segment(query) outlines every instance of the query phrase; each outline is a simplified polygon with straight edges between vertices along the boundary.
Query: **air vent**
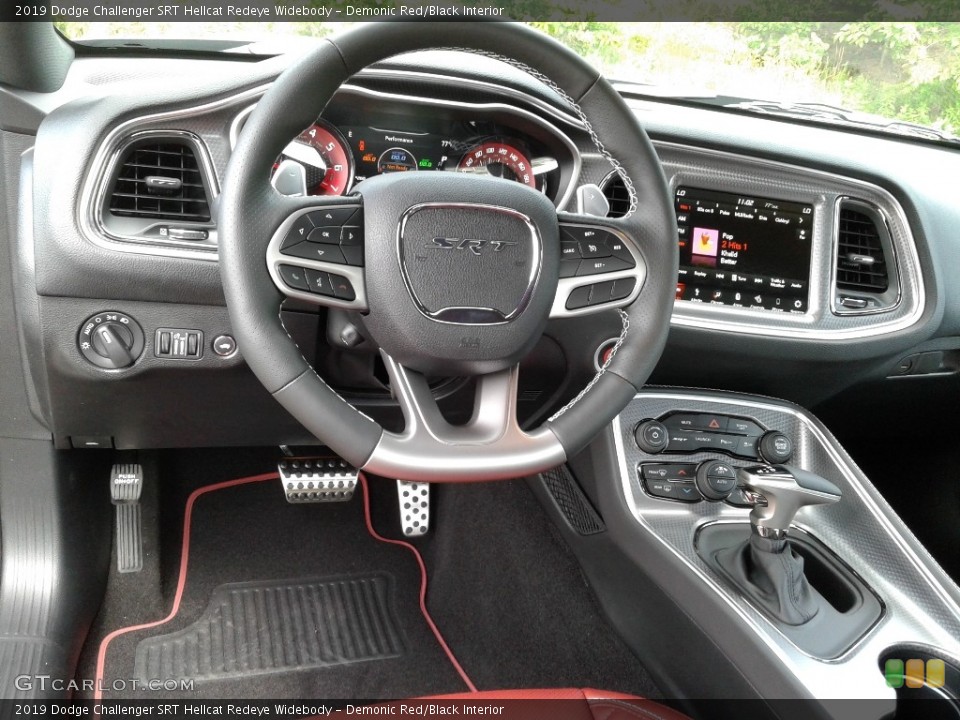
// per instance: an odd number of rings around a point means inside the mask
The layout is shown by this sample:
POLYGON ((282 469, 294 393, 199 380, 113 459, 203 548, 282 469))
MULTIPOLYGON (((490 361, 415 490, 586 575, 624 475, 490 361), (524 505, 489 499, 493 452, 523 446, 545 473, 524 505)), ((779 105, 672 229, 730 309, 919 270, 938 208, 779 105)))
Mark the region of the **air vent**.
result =
POLYGON ((619 173, 614 172, 602 183, 602 189, 608 201, 610 209, 608 215, 610 217, 623 217, 629 212, 630 206, 630 196, 622 178, 619 173))
POLYGON ((135 142, 126 149, 109 197, 109 211, 113 216, 189 222, 208 222, 211 217, 207 193, 195 148, 187 141, 171 138, 154 138, 135 142))
POLYGON ((886 257, 876 219, 872 216, 847 206, 842 205, 839 212, 837 256, 837 289, 870 293, 883 293, 888 289, 889 281, 886 257))

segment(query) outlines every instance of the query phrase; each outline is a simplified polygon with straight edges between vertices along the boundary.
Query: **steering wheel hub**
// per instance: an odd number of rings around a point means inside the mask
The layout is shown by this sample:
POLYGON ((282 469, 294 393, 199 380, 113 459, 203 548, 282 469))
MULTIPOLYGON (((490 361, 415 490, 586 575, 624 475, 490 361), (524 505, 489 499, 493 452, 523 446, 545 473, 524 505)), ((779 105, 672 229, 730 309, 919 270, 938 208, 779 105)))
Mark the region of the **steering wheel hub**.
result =
POLYGON ((545 196, 523 185, 463 174, 389 174, 369 179, 356 187, 363 198, 367 241, 365 249, 366 273, 378 281, 367 286, 368 313, 363 323, 379 346, 407 367, 430 373, 475 375, 509 368, 533 347, 544 328, 557 287, 559 257, 558 224, 555 208, 545 196))

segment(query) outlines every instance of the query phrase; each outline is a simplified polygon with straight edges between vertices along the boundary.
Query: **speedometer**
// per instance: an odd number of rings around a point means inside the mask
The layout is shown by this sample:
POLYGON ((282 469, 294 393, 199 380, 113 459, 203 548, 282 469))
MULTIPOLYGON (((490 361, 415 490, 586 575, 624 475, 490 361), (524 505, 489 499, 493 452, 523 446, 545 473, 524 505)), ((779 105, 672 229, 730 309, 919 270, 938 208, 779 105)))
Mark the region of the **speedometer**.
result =
POLYGON ((353 163, 351 155, 347 151, 345 142, 336 128, 321 119, 303 132, 284 149, 275 170, 283 160, 292 160, 304 167, 306 191, 308 195, 342 195, 348 190, 353 174, 353 163))
POLYGON ((537 184, 531 163, 524 153, 512 145, 501 141, 488 141, 471 148, 462 158, 458 166, 458 171, 472 173, 483 173, 520 182, 536 190, 537 184))

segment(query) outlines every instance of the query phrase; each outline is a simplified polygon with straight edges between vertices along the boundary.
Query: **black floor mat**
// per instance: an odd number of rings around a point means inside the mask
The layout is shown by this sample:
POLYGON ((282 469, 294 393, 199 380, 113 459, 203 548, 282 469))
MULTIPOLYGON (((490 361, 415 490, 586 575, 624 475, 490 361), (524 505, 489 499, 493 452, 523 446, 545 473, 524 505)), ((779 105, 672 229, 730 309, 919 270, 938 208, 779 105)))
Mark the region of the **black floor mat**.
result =
MULTIPOLYGON (((360 500, 322 505, 289 505, 277 480, 214 491, 199 498, 194 506, 187 580, 178 614, 166 624, 117 636, 110 644, 106 656, 105 688, 119 681, 124 693, 104 692, 104 699, 140 697, 246 698, 299 699, 310 697, 369 699, 464 691, 465 686, 424 621, 419 609, 420 572, 409 550, 375 541, 366 531, 360 500), (200 658, 183 657, 205 617, 211 621, 218 611, 208 608, 217 595, 231 594, 236 601, 237 582, 276 589, 282 585, 328 583, 334 576, 378 577, 376 619, 391 617, 393 640, 376 649, 321 652, 267 672, 213 672, 194 675, 192 669, 200 666, 200 658), (161 680, 167 677, 193 679, 192 691, 156 692, 136 689, 127 679, 161 680), (168 645, 163 668, 146 661, 150 646, 168 645), (345 663, 350 658, 368 661, 345 663)), ((115 598, 106 606, 114 609, 111 617, 101 617, 84 653, 81 673, 90 678, 100 637, 119 627, 157 620, 156 616, 145 618, 136 606, 115 598)), ((346 596, 336 602, 312 604, 313 610, 343 610, 343 615, 323 625, 325 630, 340 632, 340 640, 358 643, 373 631, 348 626, 363 615, 356 607, 348 612, 346 596)), ((288 625, 271 626, 245 614, 257 604, 244 604, 244 615, 238 615, 239 603, 231 602, 232 618, 222 618, 232 637, 254 627, 272 636, 288 625)), ((168 550, 164 563, 165 608, 171 607, 179 553, 168 550)), ((249 648, 228 650, 236 662, 245 656, 250 667, 265 660, 263 648, 249 648)), ((305 645, 290 643, 300 652, 305 645)))
POLYGON ((142 640, 136 650, 135 677, 142 682, 186 678, 204 681, 326 667, 396 657, 404 654, 404 645, 392 608, 389 576, 379 574, 312 581, 233 583, 216 588, 203 615, 192 625, 179 631, 142 640))

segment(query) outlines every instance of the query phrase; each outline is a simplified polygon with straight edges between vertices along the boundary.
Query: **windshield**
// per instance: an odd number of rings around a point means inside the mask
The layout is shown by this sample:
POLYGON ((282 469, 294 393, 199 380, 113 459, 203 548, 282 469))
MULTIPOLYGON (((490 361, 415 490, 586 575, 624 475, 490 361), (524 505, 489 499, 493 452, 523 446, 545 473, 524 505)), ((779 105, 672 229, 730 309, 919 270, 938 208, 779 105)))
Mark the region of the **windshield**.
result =
MULTIPOLYGON (((626 91, 734 108, 748 112, 781 115, 875 129, 930 139, 953 141, 960 132, 960 23, 876 22, 715 22, 711 23, 533 22, 534 26, 571 47, 626 91)), ((151 39, 233 40, 237 43, 226 51, 272 54, 289 50, 294 41, 305 42, 347 28, 351 23, 297 22, 235 23, 77 23, 63 22, 56 25, 69 38, 80 41, 147 42, 151 39)))

